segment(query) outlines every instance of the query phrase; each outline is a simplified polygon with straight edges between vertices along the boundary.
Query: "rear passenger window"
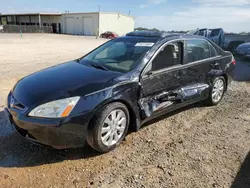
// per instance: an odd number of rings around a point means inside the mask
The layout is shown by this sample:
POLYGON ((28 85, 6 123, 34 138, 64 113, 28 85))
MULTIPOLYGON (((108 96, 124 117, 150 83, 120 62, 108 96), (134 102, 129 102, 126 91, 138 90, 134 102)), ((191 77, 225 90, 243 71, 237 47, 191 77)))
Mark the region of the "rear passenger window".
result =
POLYGON ((211 57, 214 57, 218 55, 213 46, 211 45, 209 45, 210 49, 210 53, 211 57))
POLYGON ((159 70, 176 65, 181 64, 182 62, 182 51, 183 43, 181 42, 174 42, 169 44, 160 51, 155 58, 152 63, 152 71, 156 71, 159 70))
POLYGON ((187 63, 198 61, 209 58, 216 56, 216 52, 215 51, 211 49, 211 45, 205 40, 202 40, 196 39, 194 40, 190 40, 186 41, 186 47, 187 59, 187 63))

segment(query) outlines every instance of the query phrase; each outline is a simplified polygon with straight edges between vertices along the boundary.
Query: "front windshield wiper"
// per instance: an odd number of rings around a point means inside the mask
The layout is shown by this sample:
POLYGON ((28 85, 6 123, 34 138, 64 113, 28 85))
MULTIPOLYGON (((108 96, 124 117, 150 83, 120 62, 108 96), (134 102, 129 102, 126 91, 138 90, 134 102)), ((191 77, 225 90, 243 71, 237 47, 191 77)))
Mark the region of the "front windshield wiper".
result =
POLYGON ((109 71, 107 68, 102 65, 98 64, 91 64, 89 65, 95 68, 107 71, 109 71))

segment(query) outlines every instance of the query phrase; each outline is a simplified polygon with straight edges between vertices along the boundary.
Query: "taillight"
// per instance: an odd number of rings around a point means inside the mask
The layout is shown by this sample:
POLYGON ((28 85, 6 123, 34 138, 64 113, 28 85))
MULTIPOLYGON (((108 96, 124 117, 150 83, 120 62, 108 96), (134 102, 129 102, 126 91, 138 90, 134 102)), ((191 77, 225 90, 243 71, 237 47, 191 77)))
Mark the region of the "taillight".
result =
POLYGON ((236 65, 236 60, 234 58, 232 61, 233 66, 234 65, 236 65))

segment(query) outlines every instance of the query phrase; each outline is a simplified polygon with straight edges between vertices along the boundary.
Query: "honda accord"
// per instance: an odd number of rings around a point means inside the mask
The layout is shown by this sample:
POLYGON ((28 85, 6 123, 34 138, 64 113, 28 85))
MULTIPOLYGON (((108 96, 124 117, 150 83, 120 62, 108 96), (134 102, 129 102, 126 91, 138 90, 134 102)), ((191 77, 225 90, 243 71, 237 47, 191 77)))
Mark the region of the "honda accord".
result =
POLYGON ((231 81, 236 62, 232 54, 223 50, 211 41, 203 37, 185 34, 170 34, 163 32, 156 32, 136 31, 107 42, 81 58, 36 72, 18 81, 8 95, 5 111, 11 123, 20 135, 33 142, 61 149, 79 147, 84 145, 85 141, 98 152, 107 152, 113 150, 126 136, 128 129, 137 131, 143 123, 156 117, 187 105, 201 101, 209 105, 216 105, 221 101, 226 90, 231 81))

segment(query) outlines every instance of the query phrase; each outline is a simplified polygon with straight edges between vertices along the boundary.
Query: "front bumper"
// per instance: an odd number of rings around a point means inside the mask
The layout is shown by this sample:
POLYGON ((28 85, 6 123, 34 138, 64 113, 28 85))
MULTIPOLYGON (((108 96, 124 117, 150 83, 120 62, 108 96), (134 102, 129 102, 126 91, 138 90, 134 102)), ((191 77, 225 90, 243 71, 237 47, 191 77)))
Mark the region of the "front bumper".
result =
POLYGON ((10 122, 18 133, 23 137, 27 139, 32 142, 44 145, 51 146, 57 149, 63 149, 80 147, 84 146, 85 142, 86 135, 88 123, 84 124, 79 122, 88 122, 88 118, 80 116, 67 119, 63 120, 57 119, 51 119, 36 118, 26 117, 18 114, 9 109, 5 108, 5 112, 10 122))

